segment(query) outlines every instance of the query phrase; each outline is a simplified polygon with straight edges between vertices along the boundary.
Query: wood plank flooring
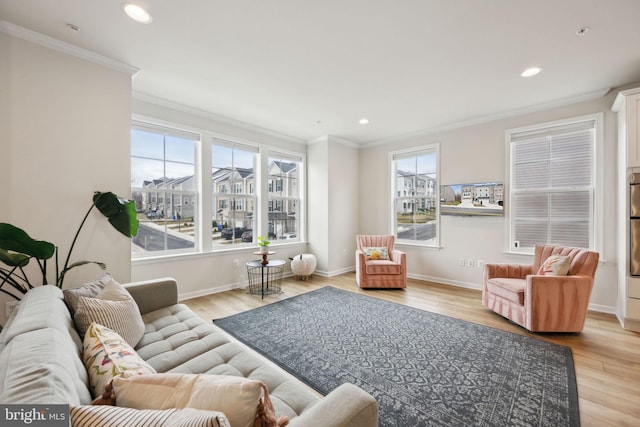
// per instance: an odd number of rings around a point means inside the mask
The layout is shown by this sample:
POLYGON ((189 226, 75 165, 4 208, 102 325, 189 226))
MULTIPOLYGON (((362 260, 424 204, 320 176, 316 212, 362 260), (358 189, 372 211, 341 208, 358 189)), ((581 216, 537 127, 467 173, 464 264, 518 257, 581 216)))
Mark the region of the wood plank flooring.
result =
POLYGON ((308 282, 286 277, 282 283, 282 294, 267 296, 263 300, 258 296, 248 294, 246 289, 233 290, 184 301, 192 309, 206 320, 224 317, 255 308, 326 286, 330 286, 398 303, 516 333, 534 336, 540 339, 572 347, 577 379, 582 427, 598 426, 640 426, 640 334, 622 329, 614 315, 592 312, 588 314, 584 332, 577 334, 533 334, 497 315, 482 306, 480 292, 446 285, 409 279, 407 290, 361 290, 356 286, 354 272, 330 278, 314 276, 308 282))

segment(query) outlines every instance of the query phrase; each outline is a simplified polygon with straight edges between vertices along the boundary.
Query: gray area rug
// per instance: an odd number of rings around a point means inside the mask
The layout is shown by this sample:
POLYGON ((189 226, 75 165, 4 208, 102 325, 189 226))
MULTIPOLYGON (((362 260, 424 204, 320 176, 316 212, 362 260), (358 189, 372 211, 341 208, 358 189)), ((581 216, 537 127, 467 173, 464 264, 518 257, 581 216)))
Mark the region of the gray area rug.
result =
POLYGON ((579 426, 578 400, 573 360, 570 348, 401 305, 331 287, 317 290, 222 319, 213 320, 215 324, 267 357, 323 394, 346 382, 354 383, 373 395, 379 403, 380 426, 412 427, 419 426, 579 426))

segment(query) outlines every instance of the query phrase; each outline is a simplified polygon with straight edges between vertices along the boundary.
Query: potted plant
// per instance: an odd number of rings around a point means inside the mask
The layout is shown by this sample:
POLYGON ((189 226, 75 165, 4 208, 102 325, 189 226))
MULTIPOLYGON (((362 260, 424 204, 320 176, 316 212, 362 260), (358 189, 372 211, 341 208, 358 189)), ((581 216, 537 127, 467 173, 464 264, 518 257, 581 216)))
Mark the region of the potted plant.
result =
POLYGON ((62 288, 65 276, 68 271, 76 267, 87 264, 95 264, 106 270, 106 264, 96 261, 84 261, 70 262, 72 253, 80 232, 94 207, 100 211, 114 228, 127 237, 132 237, 136 235, 138 230, 138 221, 134 202, 121 198, 110 192, 94 192, 93 201, 76 232, 63 265, 60 270, 58 259, 58 247, 52 243, 33 239, 24 230, 7 223, 0 223, 0 291, 19 300, 30 289, 39 284, 44 285, 48 283, 47 272, 47 260, 55 258, 55 285, 62 288), (24 268, 34 259, 38 265, 42 278, 40 283, 36 283, 29 278, 24 268), (6 285, 10 286, 13 291, 2 288, 6 285))
POLYGON ((258 243, 259 251, 262 254, 267 254, 269 251, 269 247, 270 241, 266 239, 259 235, 257 239, 258 243))

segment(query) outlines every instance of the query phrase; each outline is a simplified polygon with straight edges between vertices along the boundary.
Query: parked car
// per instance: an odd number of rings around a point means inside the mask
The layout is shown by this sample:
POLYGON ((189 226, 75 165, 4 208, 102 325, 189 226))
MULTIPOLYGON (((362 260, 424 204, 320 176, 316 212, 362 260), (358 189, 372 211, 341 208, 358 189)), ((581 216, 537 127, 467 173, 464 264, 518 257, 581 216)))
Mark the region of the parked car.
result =
POLYGON ((252 242, 253 240, 253 231, 252 229, 248 229, 244 231, 241 236, 242 240, 242 242, 252 242))
POLYGON ((226 228, 222 229, 221 233, 221 237, 225 239, 230 240, 237 238, 240 238, 243 232, 245 231, 244 228, 238 227, 234 227, 236 228, 226 228))

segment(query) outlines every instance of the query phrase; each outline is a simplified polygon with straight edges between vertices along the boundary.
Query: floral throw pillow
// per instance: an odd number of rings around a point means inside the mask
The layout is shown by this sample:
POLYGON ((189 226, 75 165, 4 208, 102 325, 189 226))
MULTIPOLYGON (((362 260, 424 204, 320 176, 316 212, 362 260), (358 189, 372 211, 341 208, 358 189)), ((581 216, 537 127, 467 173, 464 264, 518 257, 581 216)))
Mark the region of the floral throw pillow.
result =
POLYGON ((94 398, 102 394, 106 385, 114 378, 119 376, 126 377, 156 373, 155 369, 140 357, 135 351, 119 334, 108 328, 94 322, 89 327, 85 335, 83 345, 83 361, 88 372, 90 381, 90 386, 94 398))
POLYGON ((364 252, 366 260, 388 260, 389 258, 388 249, 385 247, 365 247, 361 250, 364 252))

